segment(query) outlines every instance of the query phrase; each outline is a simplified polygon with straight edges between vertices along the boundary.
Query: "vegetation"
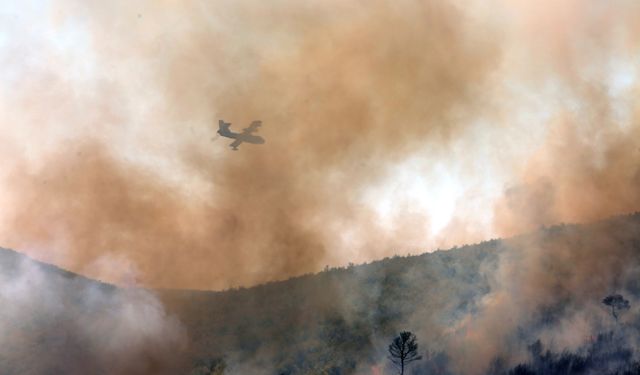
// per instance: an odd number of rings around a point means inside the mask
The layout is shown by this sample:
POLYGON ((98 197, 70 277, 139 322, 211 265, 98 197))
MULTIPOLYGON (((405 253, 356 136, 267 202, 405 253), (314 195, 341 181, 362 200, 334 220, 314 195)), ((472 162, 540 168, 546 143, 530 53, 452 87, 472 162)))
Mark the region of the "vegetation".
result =
POLYGON ((188 375, 220 375, 224 374, 227 367, 225 360, 222 358, 216 358, 214 359, 199 359, 194 362, 194 367, 188 375))
POLYGON ((611 308, 611 313, 614 318, 617 323, 618 321, 618 313, 622 311, 630 309, 630 304, 628 300, 624 299, 623 295, 617 294, 613 294, 615 295, 610 295, 604 298, 602 302, 611 308))
POLYGON ((477 308, 477 304, 490 289, 488 276, 482 271, 497 267, 498 256, 502 249, 499 241, 489 241, 479 245, 409 257, 394 257, 359 266, 332 269, 315 275, 307 275, 280 282, 222 292, 176 291, 163 291, 162 297, 168 307, 178 315, 190 334, 195 356, 212 358, 229 357, 229 373, 237 373, 242 368, 238 362, 251 367, 272 366, 276 374, 334 373, 349 374, 375 365, 384 355, 390 338, 406 327, 438 327, 420 334, 426 341, 437 337, 447 325, 477 308))
POLYGON ((390 357, 389 357, 393 364, 399 367, 400 375, 404 375, 405 366, 412 362, 422 359, 422 357, 418 353, 418 347, 416 335, 408 331, 403 331, 393 340, 388 349, 390 357))
POLYGON ((627 342, 625 337, 610 331, 598 335, 594 341, 585 344, 575 352, 566 351, 555 353, 549 350, 544 350, 543 346, 539 340, 529 346, 529 361, 517 365, 507 370, 496 371, 495 367, 488 375, 567 375, 592 374, 611 375, 635 375, 640 374, 640 362, 634 359, 634 351, 632 346, 627 342))
MULTIPOLYGON (((491 240, 480 244, 415 256, 389 258, 363 265, 328 269, 320 273, 252 287, 216 292, 173 290, 156 291, 169 313, 178 317, 188 334, 189 352, 182 374, 353 374, 368 373, 389 374, 393 371, 387 358, 390 338, 402 339, 401 330, 412 326, 412 334, 429 343, 429 351, 415 346, 415 358, 423 358, 400 371, 409 374, 462 375, 451 350, 443 341, 455 325, 466 318, 479 314, 487 297, 496 287, 494 276, 503 272, 500 261, 506 256, 518 259, 534 236, 536 245, 553 250, 562 249, 564 264, 542 258, 541 263, 562 277, 577 282, 569 250, 581 256, 585 253, 611 255, 601 249, 626 248, 628 267, 605 291, 577 294, 565 289, 555 280, 548 280, 550 295, 543 298, 544 302, 525 311, 523 306, 507 306, 527 315, 508 337, 513 352, 499 353, 488 368, 476 368, 476 373, 491 375, 542 374, 640 374, 635 349, 640 333, 640 317, 631 312, 631 302, 640 298, 640 247, 640 215, 632 215, 588 225, 563 225, 546 228, 537 233, 508 240, 491 240), (603 315, 597 326, 569 350, 544 339, 571 311, 582 311, 584 306, 603 315), (617 323, 613 325, 599 301, 605 305, 617 323), (601 300, 602 296, 612 289, 625 294, 613 294, 601 300)), ((0 350, 0 374, 40 374, 44 369, 59 373, 75 373, 67 369, 75 361, 86 361, 93 366, 93 353, 86 350, 87 337, 70 335, 66 327, 108 310, 121 289, 81 277, 51 266, 38 264, 47 279, 41 284, 56 289, 55 298, 48 297, 50 290, 37 295, 52 303, 35 305, 31 315, 18 321, 10 320, 12 308, 6 304, 0 315, 0 327, 4 336, 0 350), (80 295, 87 289, 101 291, 101 296, 114 296, 93 307, 80 295)), ((25 257, 8 250, 0 250, 0 276, 7 280, 16 277, 16 266, 25 257)), ((614 256, 593 261, 604 275, 620 268, 622 263, 614 256)), ((82 367, 86 373, 101 373, 94 368, 82 367)), ((171 355, 181 355, 177 349, 171 355)))

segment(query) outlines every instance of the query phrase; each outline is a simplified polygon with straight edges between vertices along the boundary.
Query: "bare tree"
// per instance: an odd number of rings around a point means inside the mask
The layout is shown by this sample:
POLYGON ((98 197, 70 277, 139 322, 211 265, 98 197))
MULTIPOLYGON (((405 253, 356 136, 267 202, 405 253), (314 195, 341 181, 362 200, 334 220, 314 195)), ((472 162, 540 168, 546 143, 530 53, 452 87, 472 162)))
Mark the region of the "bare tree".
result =
POLYGON ((407 364, 423 358, 417 354, 418 347, 417 340, 415 335, 407 331, 403 331, 395 338, 393 340, 388 349, 390 354, 389 358, 392 362, 394 364, 400 368, 400 375, 404 375, 404 369, 407 364))
POLYGON ((608 296, 603 299, 602 303, 606 305, 611 307, 611 312, 617 323, 618 321, 618 316, 617 311, 619 312, 624 310, 628 310, 630 308, 630 304, 628 300, 624 299, 623 295, 618 294, 614 294, 608 296))

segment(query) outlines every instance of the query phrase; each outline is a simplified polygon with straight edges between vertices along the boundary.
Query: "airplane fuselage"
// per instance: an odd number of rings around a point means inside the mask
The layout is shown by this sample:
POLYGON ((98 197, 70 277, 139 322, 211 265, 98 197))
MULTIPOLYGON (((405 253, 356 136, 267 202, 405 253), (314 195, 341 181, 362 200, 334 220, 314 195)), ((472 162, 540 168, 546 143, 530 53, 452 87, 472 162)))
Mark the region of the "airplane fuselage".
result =
POLYGON ((264 144, 265 142, 263 138, 259 136, 250 134, 229 132, 224 132, 218 131, 218 133, 225 137, 239 140, 243 142, 251 143, 256 144, 264 144))
POLYGON ((250 134, 239 133, 235 133, 231 132, 227 134, 220 134, 226 137, 236 139, 243 142, 255 144, 264 144, 265 142, 263 138, 259 136, 250 134))

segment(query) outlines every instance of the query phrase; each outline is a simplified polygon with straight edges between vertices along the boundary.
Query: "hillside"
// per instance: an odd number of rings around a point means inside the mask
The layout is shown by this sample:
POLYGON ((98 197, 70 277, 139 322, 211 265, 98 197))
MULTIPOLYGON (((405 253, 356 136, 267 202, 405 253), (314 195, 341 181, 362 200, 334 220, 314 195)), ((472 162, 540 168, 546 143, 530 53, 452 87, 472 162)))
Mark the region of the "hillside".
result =
POLYGON ((392 337, 401 329, 416 332, 426 355, 420 367, 466 373, 477 373, 498 357, 520 358, 530 345, 541 337, 565 348, 577 348, 585 337, 596 336, 607 327, 607 310, 601 308, 600 301, 609 292, 622 291, 629 297, 640 296, 640 285, 635 271, 640 264, 640 215, 633 214, 586 225, 560 225, 542 229, 535 233, 506 240, 494 240, 475 245, 413 256, 390 258, 368 264, 332 270, 250 288, 215 293, 178 291, 162 293, 167 306, 177 306, 175 310, 188 330, 196 358, 225 358, 233 373, 371 373, 372 368, 384 369, 387 364, 386 349, 392 337), (592 326, 579 334, 572 329, 576 319, 592 326), (491 340, 501 341, 505 347, 487 350, 491 340), (566 338, 552 337, 555 330, 566 338), (579 335, 572 342, 568 337, 579 335))
POLYGON ((3 338, 0 353, 0 374, 65 373, 82 373, 90 367, 95 374, 206 373, 226 367, 227 373, 294 374, 321 373, 387 373, 386 349, 392 337, 401 329, 416 332, 424 359, 412 368, 417 372, 479 374, 491 366, 495 374, 502 373, 527 358, 534 342, 558 353, 568 349, 580 358, 590 337, 614 341, 610 315, 600 302, 607 293, 620 292, 631 300, 632 310, 623 315, 620 324, 631 328, 640 326, 635 302, 640 294, 640 214, 633 214, 586 225, 558 225, 523 236, 415 256, 389 258, 363 265, 352 266, 253 287, 217 292, 174 290, 151 291, 118 288, 82 277, 52 266, 38 263, 10 250, 0 250, 3 308, 1 313, 3 338))
MULTIPOLYGON (((474 309, 478 299, 489 291, 489 282, 482 268, 495 269, 500 241, 492 241, 478 245, 416 256, 390 258, 368 264, 332 270, 250 288, 215 293, 175 291, 162 293, 167 306, 177 306, 176 311, 189 331, 198 356, 206 358, 230 357, 234 363, 241 358, 251 358, 256 360, 252 367, 272 366, 283 371, 304 372, 319 369, 339 368, 355 370, 359 363, 374 361, 381 350, 385 350, 387 339, 400 329, 418 330, 424 325, 445 327, 474 309)), ((432 332, 434 338, 442 333, 432 332)))
POLYGON ((0 343, 0 375, 71 374, 122 374, 175 373, 186 366, 181 361, 183 357, 184 337, 182 328, 177 320, 166 315, 161 304, 152 293, 141 289, 123 289, 69 272, 54 266, 35 261, 12 250, 0 249, 0 343))

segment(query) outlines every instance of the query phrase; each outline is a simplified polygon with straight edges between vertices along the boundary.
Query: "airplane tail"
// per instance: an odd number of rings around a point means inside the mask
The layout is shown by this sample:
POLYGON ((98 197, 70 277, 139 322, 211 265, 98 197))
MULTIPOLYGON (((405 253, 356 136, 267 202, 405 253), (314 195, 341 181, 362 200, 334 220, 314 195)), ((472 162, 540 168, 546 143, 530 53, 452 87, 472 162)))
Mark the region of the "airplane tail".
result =
POLYGON ((234 134, 229 130, 229 128, 231 124, 230 123, 226 123, 222 120, 219 120, 219 130, 216 132, 219 134, 226 137, 233 137, 234 134))

